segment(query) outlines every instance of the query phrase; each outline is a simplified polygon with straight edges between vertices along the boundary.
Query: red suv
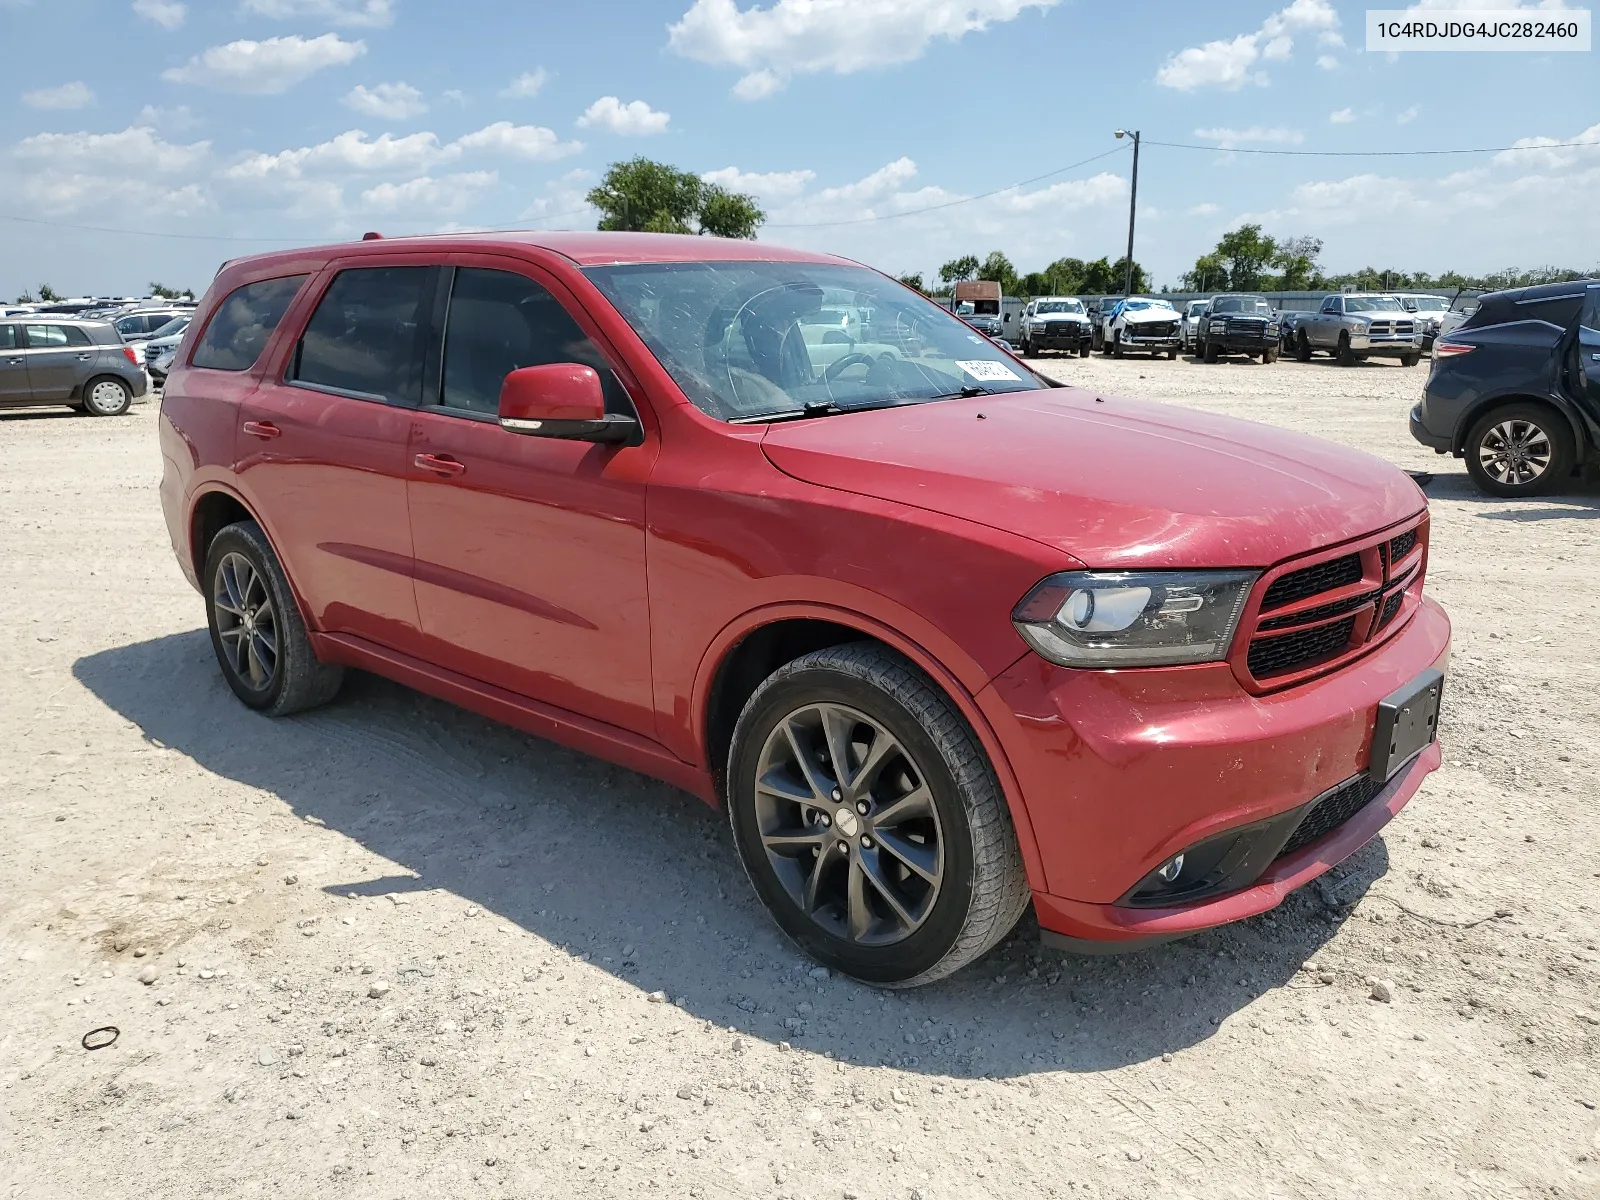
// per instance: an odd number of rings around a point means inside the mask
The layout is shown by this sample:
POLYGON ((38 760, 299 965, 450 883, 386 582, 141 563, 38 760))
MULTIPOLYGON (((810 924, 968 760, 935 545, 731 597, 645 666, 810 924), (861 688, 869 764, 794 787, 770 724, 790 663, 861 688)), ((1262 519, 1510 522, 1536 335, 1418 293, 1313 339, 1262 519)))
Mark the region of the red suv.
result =
POLYGON ((1405 474, 1368 456, 1276 429, 1054 385, 923 297, 854 262, 748 242, 656 235, 549 232, 380 240, 242 259, 227 265, 202 301, 162 401, 163 503, 179 562, 202 594, 224 677, 247 706, 279 716, 331 700, 347 667, 364 669, 677 785, 726 810, 749 878, 783 930, 823 964, 880 985, 936 980, 986 952, 1033 903, 1047 943, 1078 949, 1142 946, 1262 912, 1360 847, 1401 808, 1440 761, 1435 726, 1450 640, 1447 615, 1422 592, 1430 531, 1424 497, 1405 474))

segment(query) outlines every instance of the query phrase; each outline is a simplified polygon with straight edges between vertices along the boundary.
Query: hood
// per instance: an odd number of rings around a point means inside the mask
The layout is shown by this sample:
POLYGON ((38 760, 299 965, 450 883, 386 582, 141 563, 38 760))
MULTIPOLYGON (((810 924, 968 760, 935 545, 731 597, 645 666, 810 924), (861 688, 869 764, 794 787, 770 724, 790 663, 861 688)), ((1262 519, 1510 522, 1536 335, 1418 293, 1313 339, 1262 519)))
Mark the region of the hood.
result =
POLYGON ((1018 534, 1062 551, 1090 568, 1261 567, 1385 527, 1425 508, 1423 494, 1404 473, 1377 458, 1304 435, 1174 406, 1104 397, 1072 387, 871 411, 771 426, 762 444, 777 469, 806 482, 913 506, 1018 534))
POLYGON ((1166 322, 1178 320, 1179 314, 1173 309, 1152 308, 1126 311, 1121 315, 1126 324, 1137 324, 1155 322, 1166 322))

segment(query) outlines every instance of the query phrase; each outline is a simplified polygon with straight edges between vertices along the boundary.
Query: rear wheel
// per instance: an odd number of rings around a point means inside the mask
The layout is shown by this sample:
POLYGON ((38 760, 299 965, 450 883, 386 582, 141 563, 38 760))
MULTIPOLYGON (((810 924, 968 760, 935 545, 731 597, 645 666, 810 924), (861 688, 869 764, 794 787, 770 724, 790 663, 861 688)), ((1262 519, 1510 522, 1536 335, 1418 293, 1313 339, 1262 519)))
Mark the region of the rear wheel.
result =
POLYGON ((115 416, 124 414, 129 411, 133 398, 131 389, 121 380, 111 377, 99 377, 86 384, 83 393, 83 411, 94 416, 115 416))
POLYGON ((1480 490, 1495 496, 1514 497, 1541 494, 1552 489, 1571 473, 1575 457, 1573 434, 1564 417, 1544 405, 1521 403, 1498 408, 1477 421, 1468 435, 1464 449, 1468 473, 1480 490))
POLYGON ((859 643, 816 651, 779 668, 747 702, 735 729, 728 782, 729 817, 740 857, 758 894, 782 930, 813 958, 841 972, 883 987, 909 987, 942 978, 982 955, 1009 932, 1028 904, 1029 893, 1010 816, 989 762, 971 729, 932 681, 899 655, 877 644, 859 643))
POLYGON ((326 703, 338 692, 344 669, 318 662, 286 576, 263 530, 252 520, 227 525, 214 537, 208 552, 204 576, 207 613, 213 647, 227 683, 246 705, 272 716, 284 716, 326 703))

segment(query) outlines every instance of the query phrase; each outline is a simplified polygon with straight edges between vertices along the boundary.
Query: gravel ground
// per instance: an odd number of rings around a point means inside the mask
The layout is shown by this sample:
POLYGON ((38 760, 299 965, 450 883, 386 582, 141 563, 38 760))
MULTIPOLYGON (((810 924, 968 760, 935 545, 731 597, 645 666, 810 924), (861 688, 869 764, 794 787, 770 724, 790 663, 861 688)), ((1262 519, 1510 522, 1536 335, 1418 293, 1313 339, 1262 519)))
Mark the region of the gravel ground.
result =
POLYGON ((178 576, 159 511, 154 406, 119 421, 36 413, 0 416, 0 601, 0 720, 8 730, 0 775, 0 1186, 9 1197, 398 1196, 1007 1197, 1592 1197, 1600 1194, 1600 923, 1595 915, 1600 837, 1600 694, 1591 663, 1600 567, 1600 488, 1516 504, 1476 496, 1459 466, 1411 443, 1404 424, 1426 368, 1105 360, 1048 360, 1045 368, 1072 382, 1302 429, 1434 471, 1431 588, 1455 617, 1457 641, 1445 712, 1446 764, 1395 823, 1321 886, 1294 894, 1278 912, 1136 956, 1076 959, 1041 951, 1030 920, 992 956, 950 981, 906 995, 880 993, 811 968, 781 939, 750 895, 719 817, 678 792, 369 677, 355 677, 334 706, 290 721, 264 721, 233 701, 213 664, 199 599, 178 576), (122 1031, 112 1048, 87 1053, 79 1039, 106 1024, 122 1031))

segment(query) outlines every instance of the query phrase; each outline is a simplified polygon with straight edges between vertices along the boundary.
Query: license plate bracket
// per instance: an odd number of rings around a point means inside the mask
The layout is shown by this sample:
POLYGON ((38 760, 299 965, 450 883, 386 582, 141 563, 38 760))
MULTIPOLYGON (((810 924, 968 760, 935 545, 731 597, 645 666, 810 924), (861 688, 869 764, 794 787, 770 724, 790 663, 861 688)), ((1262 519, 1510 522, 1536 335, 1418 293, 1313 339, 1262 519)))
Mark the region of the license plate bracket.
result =
POLYGON ((1370 756, 1369 775, 1379 783, 1386 783, 1436 740, 1439 713, 1445 675, 1437 669, 1431 669, 1379 702, 1370 756))

